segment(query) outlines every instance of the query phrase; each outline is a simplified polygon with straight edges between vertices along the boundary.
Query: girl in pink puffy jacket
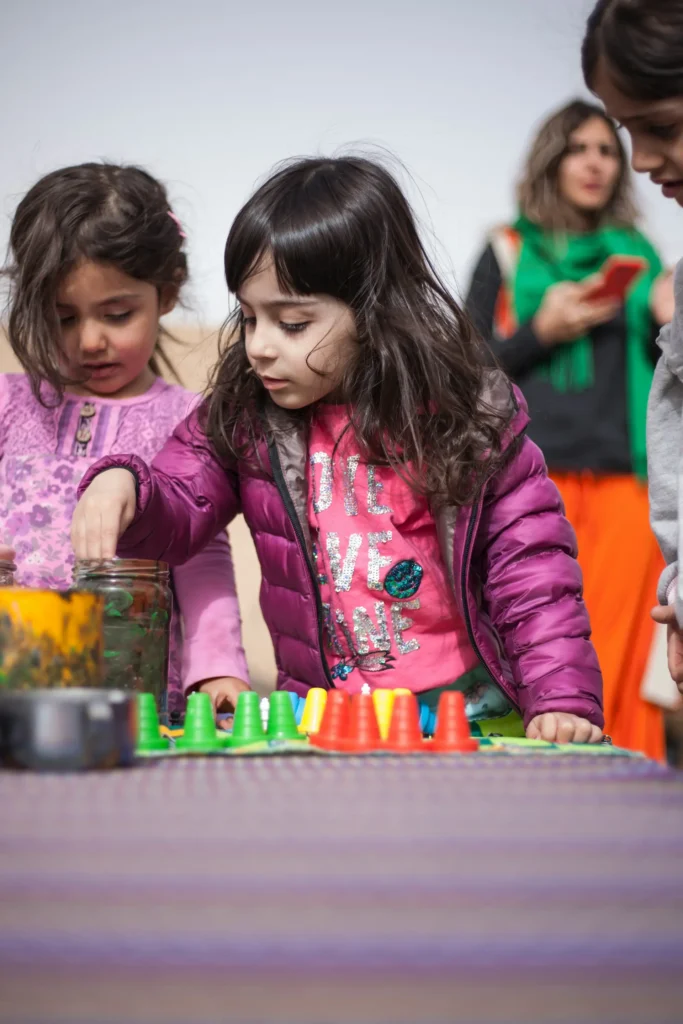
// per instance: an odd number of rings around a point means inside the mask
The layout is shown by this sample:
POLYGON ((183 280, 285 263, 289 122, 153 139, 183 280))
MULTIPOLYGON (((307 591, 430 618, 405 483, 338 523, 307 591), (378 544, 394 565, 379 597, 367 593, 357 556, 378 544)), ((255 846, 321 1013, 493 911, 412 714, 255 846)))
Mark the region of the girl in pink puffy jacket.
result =
MULTIPOLYGON (((528 419, 522 399, 500 372, 486 369, 481 343, 424 251, 410 207, 392 175, 364 158, 300 160, 274 173, 241 210, 230 231, 225 252, 226 279, 238 303, 225 331, 226 343, 206 401, 176 431, 150 466, 136 456, 101 459, 84 480, 71 531, 79 557, 107 557, 119 553, 184 563, 241 510, 252 530, 262 569, 262 608, 275 645, 279 687, 303 693, 310 687, 407 687, 433 707, 444 688, 462 689, 475 731, 584 742, 602 738, 601 679, 582 599, 574 536, 538 449, 524 435, 528 419)), ((220 681, 203 685, 219 709, 231 697, 220 681)))

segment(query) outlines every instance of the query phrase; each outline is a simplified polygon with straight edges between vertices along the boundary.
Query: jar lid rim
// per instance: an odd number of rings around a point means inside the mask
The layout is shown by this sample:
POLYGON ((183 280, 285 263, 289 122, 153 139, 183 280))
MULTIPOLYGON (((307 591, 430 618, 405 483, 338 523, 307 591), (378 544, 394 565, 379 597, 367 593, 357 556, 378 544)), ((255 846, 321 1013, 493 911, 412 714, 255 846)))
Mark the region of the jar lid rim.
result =
POLYGON ((167 562, 162 561, 139 559, 116 558, 110 559, 76 559, 74 566, 74 574, 82 572, 120 572, 124 573, 147 572, 167 573, 171 570, 167 562))

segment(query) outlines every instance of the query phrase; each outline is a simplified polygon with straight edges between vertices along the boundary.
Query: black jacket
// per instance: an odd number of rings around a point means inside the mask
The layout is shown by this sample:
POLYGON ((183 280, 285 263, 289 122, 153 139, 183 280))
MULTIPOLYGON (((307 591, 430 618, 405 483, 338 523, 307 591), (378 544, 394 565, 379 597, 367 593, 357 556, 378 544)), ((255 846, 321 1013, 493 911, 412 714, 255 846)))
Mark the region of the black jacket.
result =
MULTIPOLYGON (((541 345, 530 322, 523 324, 507 341, 494 338, 494 315, 503 275, 490 244, 484 251, 475 269, 466 302, 467 309, 498 363, 520 387, 528 403, 531 419, 528 434, 541 447, 550 470, 580 471, 585 470, 609 473, 632 473, 632 463, 630 451, 626 386, 626 323, 623 311, 612 321, 593 330, 590 335, 594 344, 594 385, 583 391, 561 393, 554 389, 548 376, 537 372, 549 359, 550 349, 541 345)), ((653 322, 651 349, 653 366, 659 354, 656 344, 658 326, 653 322)))

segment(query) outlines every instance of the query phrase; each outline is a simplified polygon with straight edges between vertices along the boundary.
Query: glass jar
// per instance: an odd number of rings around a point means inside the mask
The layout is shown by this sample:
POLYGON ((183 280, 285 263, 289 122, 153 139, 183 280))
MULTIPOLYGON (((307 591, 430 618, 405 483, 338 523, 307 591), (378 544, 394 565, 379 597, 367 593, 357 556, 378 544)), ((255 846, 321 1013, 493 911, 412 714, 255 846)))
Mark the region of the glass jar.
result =
POLYGON ((82 592, 0 587, 0 689, 16 690, 82 687, 97 687, 101 686, 103 643, 103 599, 99 594, 82 592))
POLYGON ((0 560, 0 587, 14 587, 14 574, 16 570, 16 566, 12 561, 0 560))
POLYGON ((172 599, 169 566, 164 562, 118 559, 108 560, 78 560, 74 567, 73 576, 76 589, 96 592, 104 597, 104 652, 103 687, 154 693, 161 717, 166 718, 166 697, 172 599))

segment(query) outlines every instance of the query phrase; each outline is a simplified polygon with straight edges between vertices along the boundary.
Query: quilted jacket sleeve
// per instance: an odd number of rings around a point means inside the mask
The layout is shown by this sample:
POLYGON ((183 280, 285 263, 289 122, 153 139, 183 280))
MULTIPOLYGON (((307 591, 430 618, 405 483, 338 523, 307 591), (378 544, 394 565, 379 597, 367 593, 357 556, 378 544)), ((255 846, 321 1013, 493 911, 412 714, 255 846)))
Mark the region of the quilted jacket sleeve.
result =
POLYGON ((220 462, 199 424, 196 410, 177 427, 150 466, 137 456, 109 456, 96 463, 85 475, 79 488, 79 497, 97 474, 111 468, 127 468, 134 474, 137 484, 137 511, 134 520, 120 539, 118 551, 121 556, 163 560, 174 566, 182 564, 203 549, 239 512, 239 489, 237 470, 220 462))
POLYGON ((519 704, 526 723, 543 712, 562 711, 575 714, 603 727, 602 680, 596 653, 590 640, 590 624, 582 596, 582 575, 576 557, 576 537, 565 516, 559 492, 548 476, 541 450, 526 437, 517 440, 515 454, 487 487, 474 555, 481 573, 484 603, 503 645, 517 687, 519 704))

